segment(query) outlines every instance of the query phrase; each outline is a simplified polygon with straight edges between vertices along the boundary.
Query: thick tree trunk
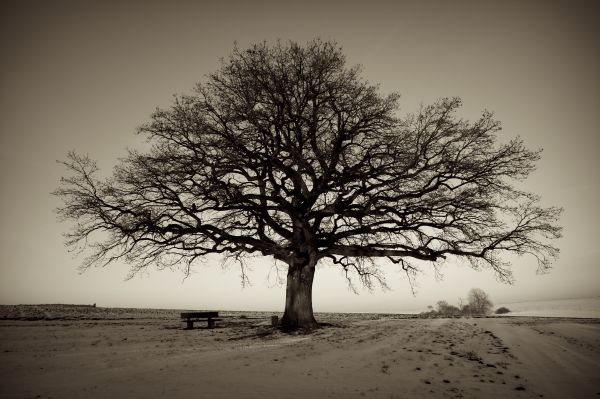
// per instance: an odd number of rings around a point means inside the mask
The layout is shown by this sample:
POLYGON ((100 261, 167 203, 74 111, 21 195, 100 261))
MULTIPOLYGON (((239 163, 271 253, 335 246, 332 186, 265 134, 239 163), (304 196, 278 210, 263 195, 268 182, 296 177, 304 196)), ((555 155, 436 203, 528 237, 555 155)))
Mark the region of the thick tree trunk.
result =
POLYGON ((291 262, 288 269, 286 295, 286 300, 285 311, 281 323, 283 329, 289 330, 304 329, 309 330, 318 328, 318 324, 315 319, 313 314, 312 299, 312 288, 315 271, 316 260, 310 259, 298 262, 291 262))

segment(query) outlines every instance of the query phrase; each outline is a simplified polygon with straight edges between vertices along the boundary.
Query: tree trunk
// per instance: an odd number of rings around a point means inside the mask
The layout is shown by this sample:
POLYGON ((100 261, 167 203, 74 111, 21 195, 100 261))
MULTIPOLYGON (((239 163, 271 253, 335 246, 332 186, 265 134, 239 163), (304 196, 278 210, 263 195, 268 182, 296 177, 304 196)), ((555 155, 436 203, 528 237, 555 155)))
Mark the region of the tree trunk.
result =
POLYGON ((309 330, 318 328, 318 324, 314 318, 312 304, 312 288, 315 271, 316 261, 310 258, 291 262, 288 268, 285 311, 281 323, 283 329, 288 330, 293 330, 302 329, 309 330))

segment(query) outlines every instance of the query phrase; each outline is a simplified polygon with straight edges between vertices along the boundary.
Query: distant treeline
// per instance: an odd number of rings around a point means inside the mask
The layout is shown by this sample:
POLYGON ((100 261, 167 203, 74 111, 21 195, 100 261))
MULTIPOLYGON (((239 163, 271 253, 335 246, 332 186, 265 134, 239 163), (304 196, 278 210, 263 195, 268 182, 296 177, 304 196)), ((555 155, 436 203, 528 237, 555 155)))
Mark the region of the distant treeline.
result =
MULTIPOLYGON (((429 306, 429 311, 421 313, 421 316, 429 317, 459 317, 464 316, 468 317, 475 316, 482 316, 490 314, 493 308, 493 304, 488 294, 480 288, 474 288, 469 291, 466 304, 461 298, 456 306, 448 303, 447 301, 443 300, 438 301, 435 310, 433 306, 429 306)), ((502 307, 496 310, 495 314, 504 314, 510 312, 509 308, 502 307)))

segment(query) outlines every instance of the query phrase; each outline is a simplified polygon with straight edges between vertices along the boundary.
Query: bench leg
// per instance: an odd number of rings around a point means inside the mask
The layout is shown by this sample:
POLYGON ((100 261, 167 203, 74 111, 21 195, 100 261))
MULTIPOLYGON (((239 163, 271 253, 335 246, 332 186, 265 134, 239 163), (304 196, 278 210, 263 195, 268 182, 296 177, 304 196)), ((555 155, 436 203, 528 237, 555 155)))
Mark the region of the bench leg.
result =
POLYGON ((188 319, 187 321, 186 319, 186 325, 187 323, 186 329, 193 329, 193 321, 188 319))
POLYGON ((215 323, 213 319, 212 318, 208 318, 208 328, 212 328, 214 327, 214 323, 215 323))

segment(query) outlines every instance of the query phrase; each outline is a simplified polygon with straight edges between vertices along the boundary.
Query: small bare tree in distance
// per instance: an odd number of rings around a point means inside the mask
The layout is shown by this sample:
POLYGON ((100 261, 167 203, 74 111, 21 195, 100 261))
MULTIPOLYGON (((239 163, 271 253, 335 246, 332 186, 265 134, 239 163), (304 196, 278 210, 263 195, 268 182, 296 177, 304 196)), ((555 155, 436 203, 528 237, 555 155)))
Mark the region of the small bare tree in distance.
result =
POLYGON ((359 67, 348 67, 343 52, 335 42, 315 40, 303 46, 293 42, 255 45, 246 50, 234 49, 230 57, 190 95, 177 96, 171 108, 157 110, 139 130, 153 146, 147 154, 131 150, 106 180, 98 178, 96 165, 90 158, 72 152, 64 163, 69 173, 55 192, 63 201, 58 216, 76 223, 67 237, 67 245, 92 248, 82 267, 101 265, 123 259, 131 264, 133 274, 153 264, 159 267, 184 267, 187 273, 196 260, 215 253, 242 263, 247 255, 264 255, 287 264, 287 290, 282 326, 289 329, 318 327, 313 314, 312 289, 316 265, 325 261, 340 268, 347 277, 357 276, 364 285, 385 284, 381 269, 389 262, 411 274, 420 266, 410 259, 437 265, 452 256, 469 260, 474 268, 488 266, 503 281, 511 281, 510 265, 501 258, 501 253, 532 254, 542 269, 547 269, 559 251, 551 243, 561 232, 556 224, 560 209, 540 207, 538 197, 515 188, 513 183, 528 177, 541 153, 528 150, 518 138, 499 144, 496 139, 501 127, 488 111, 473 123, 455 116, 461 100, 443 99, 400 118, 397 94, 381 95, 378 88, 363 79, 359 67))
POLYGON ((453 317, 459 315, 460 315, 460 309, 454 305, 450 305, 447 301, 443 300, 441 300, 437 302, 437 311, 439 315, 447 317, 453 317))
POLYGON ((485 315, 490 313, 492 309, 493 305, 487 293, 481 289, 477 288, 474 288, 469 291, 468 298, 468 302, 469 310, 471 314, 481 315, 485 315))

